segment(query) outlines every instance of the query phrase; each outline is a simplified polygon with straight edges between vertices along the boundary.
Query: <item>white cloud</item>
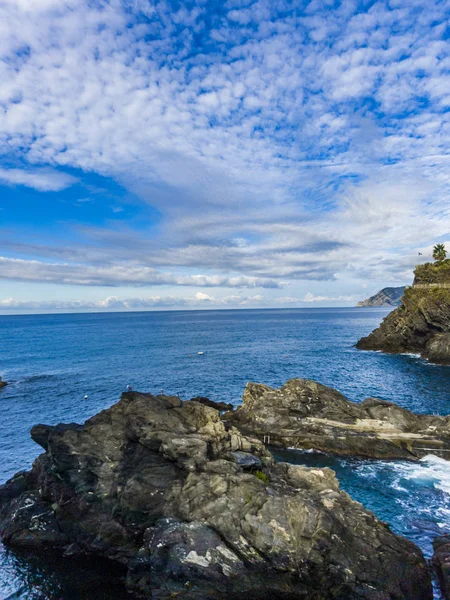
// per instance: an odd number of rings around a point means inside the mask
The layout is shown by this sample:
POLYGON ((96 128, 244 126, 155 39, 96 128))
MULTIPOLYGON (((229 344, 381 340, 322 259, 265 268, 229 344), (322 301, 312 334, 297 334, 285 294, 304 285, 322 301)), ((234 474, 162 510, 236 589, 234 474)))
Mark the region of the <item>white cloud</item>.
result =
POLYGON ((202 292, 197 292, 199 293, 196 293, 195 297, 197 300, 212 301, 215 299, 210 295, 206 294, 202 292))
POLYGON ((303 302, 313 303, 338 302, 351 302, 355 301, 355 296, 340 296, 336 297, 322 296, 316 296, 309 292, 303 297, 303 302))
POLYGON ((61 311, 72 312, 83 311, 106 312, 136 310, 148 310, 188 308, 218 308, 232 306, 240 307, 257 306, 265 301, 261 295, 251 296, 230 296, 216 297, 201 293, 197 293, 194 297, 163 296, 151 296, 128 298, 122 299, 116 296, 110 296, 102 300, 93 301, 79 300, 52 300, 48 301, 30 300, 25 301, 17 300, 11 297, 0 300, 0 312, 5 314, 17 312, 46 312, 61 311))
MULTIPOLYGON (((122 265, 95 267, 78 264, 46 263, 34 260, 12 259, 0 257, 0 279, 35 282, 40 281, 73 285, 92 286, 132 286, 136 287, 165 285, 210 287, 253 288, 259 287, 268 288, 280 288, 280 283, 275 280, 262 278, 241 276, 237 277, 228 277, 217 275, 182 274, 164 273, 149 267, 122 265)), ((200 294, 199 298, 203 297, 207 298, 207 294, 200 294)))
POLYGON ((23 185, 41 191, 53 192, 62 190, 76 183, 79 180, 69 174, 46 168, 36 169, 8 169, 0 168, 0 183, 4 183, 8 185, 23 185))

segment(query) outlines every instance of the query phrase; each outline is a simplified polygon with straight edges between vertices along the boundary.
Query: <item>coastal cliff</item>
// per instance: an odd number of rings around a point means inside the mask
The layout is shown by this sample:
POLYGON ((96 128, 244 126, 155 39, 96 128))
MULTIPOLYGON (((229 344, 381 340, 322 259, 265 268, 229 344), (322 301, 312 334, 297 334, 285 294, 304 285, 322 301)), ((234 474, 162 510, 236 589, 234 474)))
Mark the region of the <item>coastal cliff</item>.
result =
POLYGON ((401 305, 387 316, 378 328, 373 331, 370 335, 359 340, 355 347, 365 350, 379 350, 390 353, 417 353, 433 362, 443 364, 450 364, 450 260, 446 260, 440 263, 428 263, 416 267, 413 286, 406 288, 401 305))
POLYGON ((374 307, 395 306, 399 306, 401 302, 401 299, 405 291, 406 285, 401 287, 390 287, 384 288, 369 298, 364 300, 357 303, 356 307, 374 307))
POLYGON ((123 394, 118 403, 80 425, 35 426, 31 436, 44 450, 28 473, 20 473, 0 488, 0 535, 7 545, 35 550, 54 549, 68 557, 79 554, 101 556, 126 566, 126 588, 140 598, 202 600, 251 598, 257 600, 286 599, 341 600, 432 600, 430 574, 420 550, 411 542, 392 533, 389 528, 340 489, 334 474, 330 469, 314 469, 275 462, 261 441, 239 431, 213 408, 195 401, 182 401, 176 397, 131 392, 123 394))

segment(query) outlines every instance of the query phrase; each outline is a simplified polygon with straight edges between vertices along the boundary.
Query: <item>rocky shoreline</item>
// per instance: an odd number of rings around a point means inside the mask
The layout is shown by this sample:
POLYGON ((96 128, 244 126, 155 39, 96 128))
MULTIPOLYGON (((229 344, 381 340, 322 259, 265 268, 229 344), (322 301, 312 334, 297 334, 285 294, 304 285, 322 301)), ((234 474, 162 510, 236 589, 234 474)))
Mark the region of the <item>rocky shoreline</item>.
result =
MULTIPOLYGON (((251 433, 254 421, 244 423, 236 416, 249 409, 248 397, 242 409, 220 415, 219 410, 196 401, 182 401, 176 397, 131 392, 123 394, 118 403, 80 425, 34 426, 31 437, 44 449, 29 472, 20 473, 0 488, 0 532, 5 545, 39 551, 49 548, 67 556, 90 555, 106 558, 126 567, 126 588, 139 598, 183 598, 189 600, 229 598, 335 600, 432 600, 430 570, 420 550, 411 542, 391 532, 390 528, 342 491, 331 469, 314 469, 275 462, 256 429, 251 433)), ((312 385, 287 382, 280 404, 281 418, 292 406, 293 386, 312 385)), ((337 396, 331 395, 330 405, 341 411, 337 396)), ((271 396, 266 385, 257 389, 271 396)), ((253 394, 253 405, 261 396, 253 394)), ((322 389, 317 399, 325 397, 322 389)))
POLYGON ((413 286, 406 288, 401 305, 387 316, 382 322, 380 326, 367 336, 362 338, 357 342, 356 347, 365 350, 379 350, 389 353, 418 353, 424 358, 438 364, 450 364, 450 261, 447 260, 440 264, 433 264, 429 263, 416 267, 413 286))

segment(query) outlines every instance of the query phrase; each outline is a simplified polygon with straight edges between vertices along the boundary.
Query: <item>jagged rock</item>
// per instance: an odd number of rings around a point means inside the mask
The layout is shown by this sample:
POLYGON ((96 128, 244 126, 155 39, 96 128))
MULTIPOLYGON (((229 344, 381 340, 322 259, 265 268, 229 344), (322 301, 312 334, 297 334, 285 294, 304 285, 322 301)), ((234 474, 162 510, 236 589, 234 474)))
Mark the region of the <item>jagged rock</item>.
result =
POLYGON ((426 358, 430 361, 439 364, 449 364, 450 360, 450 333, 438 333, 431 338, 427 343, 424 350, 422 352, 422 357, 426 358))
POLYGON ((416 460, 431 453, 450 459, 450 416, 418 415, 387 401, 370 397, 359 404, 351 402, 336 390, 306 379, 292 379, 278 390, 265 385, 252 383, 247 384, 243 397, 243 405, 233 413, 225 416, 226 422, 235 426, 245 433, 254 436, 275 446, 292 447, 318 450, 339 455, 346 455, 385 459, 403 459, 416 460))
POLYGON ((396 306, 400 305, 402 297, 405 291, 405 286, 400 287, 392 287, 384 288, 372 296, 364 300, 357 303, 356 307, 375 307, 396 306))
POLYGON ((445 261, 440 265, 421 265, 416 268, 413 287, 406 288, 401 305, 384 319, 379 327, 369 335, 360 339, 356 344, 357 348, 365 350, 381 350, 388 353, 417 353, 430 360, 444 364, 450 364, 450 283, 448 279, 450 261, 445 261))
POLYGON ((221 411, 219 412, 226 411, 231 411, 235 408, 233 404, 220 401, 213 401, 206 397, 197 396, 191 399, 192 400, 214 409, 221 411))
POLYGON ((18 475, 0 489, 0 531, 4 542, 14 546, 58 549, 68 562, 73 554, 92 554, 119 562, 128 569, 127 588, 140 597, 157 599, 180 598, 188 600, 240 599, 270 600, 274 598, 320 600, 432 600, 429 572, 420 550, 412 543, 392 533, 389 528, 340 489, 334 474, 330 469, 313 469, 281 463, 276 464, 261 442, 222 422, 218 411, 193 401, 181 402, 179 398, 126 392, 117 404, 88 420, 84 425, 36 426, 31 435, 46 450, 35 462, 30 473, 18 475), (248 462, 260 462, 262 473, 248 471, 248 462))
POLYGON ((450 600, 450 536, 446 535, 435 539, 433 542, 434 555, 433 553, 432 563, 436 572, 442 593, 445 600, 450 600))
POLYGON ((238 465, 245 469, 249 469, 250 470, 255 468, 259 468, 263 467, 261 459, 254 455, 247 452, 237 451, 231 453, 238 465))

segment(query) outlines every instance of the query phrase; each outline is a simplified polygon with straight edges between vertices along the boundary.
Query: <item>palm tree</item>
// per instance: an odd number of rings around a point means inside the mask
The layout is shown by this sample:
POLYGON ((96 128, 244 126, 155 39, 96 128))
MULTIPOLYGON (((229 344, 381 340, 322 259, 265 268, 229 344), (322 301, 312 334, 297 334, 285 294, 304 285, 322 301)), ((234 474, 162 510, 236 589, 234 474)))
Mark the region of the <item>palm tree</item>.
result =
POLYGON ((433 251, 433 257, 437 262, 441 262, 446 259, 447 253, 444 244, 440 243, 434 246, 433 251))

